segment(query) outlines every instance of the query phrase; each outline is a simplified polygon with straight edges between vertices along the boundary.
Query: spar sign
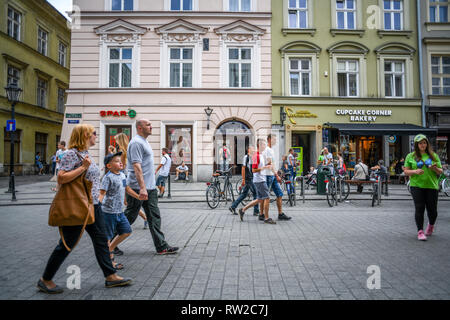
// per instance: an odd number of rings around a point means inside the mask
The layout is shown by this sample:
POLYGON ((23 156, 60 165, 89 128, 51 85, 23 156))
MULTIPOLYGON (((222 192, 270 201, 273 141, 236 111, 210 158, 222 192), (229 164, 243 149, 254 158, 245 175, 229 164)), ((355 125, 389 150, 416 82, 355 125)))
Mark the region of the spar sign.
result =
POLYGON ((100 116, 103 117, 115 117, 119 118, 124 117, 135 118, 137 113, 136 112, 136 111, 130 108, 131 109, 125 110, 118 110, 120 111, 114 110, 101 110, 100 112, 100 116))

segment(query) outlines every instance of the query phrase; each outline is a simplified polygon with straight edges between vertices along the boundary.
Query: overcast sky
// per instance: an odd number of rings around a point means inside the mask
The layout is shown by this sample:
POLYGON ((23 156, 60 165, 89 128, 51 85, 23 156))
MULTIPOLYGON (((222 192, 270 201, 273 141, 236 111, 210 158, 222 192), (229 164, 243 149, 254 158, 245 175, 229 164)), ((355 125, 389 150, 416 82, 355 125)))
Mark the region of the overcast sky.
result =
POLYGON ((50 3, 60 12, 67 18, 70 20, 70 19, 66 13, 66 11, 71 11, 72 7, 72 0, 46 0, 50 3))

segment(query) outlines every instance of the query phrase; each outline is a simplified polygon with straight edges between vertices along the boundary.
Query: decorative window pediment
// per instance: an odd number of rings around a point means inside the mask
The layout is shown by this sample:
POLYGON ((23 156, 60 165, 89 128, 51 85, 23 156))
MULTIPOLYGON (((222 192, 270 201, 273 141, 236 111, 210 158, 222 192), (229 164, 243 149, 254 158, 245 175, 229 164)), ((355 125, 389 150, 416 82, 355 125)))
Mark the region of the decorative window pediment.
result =
POLYGON ((146 33, 147 29, 120 19, 114 21, 104 25, 98 27, 94 29, 96 33, 101 36, 102 40, 108 40, 115 41, 120 43, 132 40, 133 41, 139 39, 141 35, 146 33))
POLYGON ((333 45, 328 48, 327 51, 331 54, 362 54, 366 55, 369 51, 369 49, 365 46, 359 43, 351 41, 343 41, 345 42, 340 42, 333 45))
POLYGON ((253 41, 260 40, 260 37, 266 32, 265 30, 241 20, 239 20, 232 23, 215 29, 215 33, 221 36, 221 40, 238 41, 253 41))
POLYGON ((170 41, 175 41, 180 42, 198 40, 200 39, 200 35, 205 34, 209 29, 186 21, 182 19, 179 19, 175 21, 155 29, 155 32, 161 36, 163 40, 170 41))
POLYGON ((401 43, 389 43, 381 45, 374 50, 377 55, 377 56, 382 55, 408 55, 412 57, 416 51, 414 48, 408 45, 401 43))
POLYGON ((315 44, 307 41, 295 41, 287 44, 280 48, 279 50, 282 54, 291 53, 314 53, 318 55, 321 51, 321 48, 315 44))

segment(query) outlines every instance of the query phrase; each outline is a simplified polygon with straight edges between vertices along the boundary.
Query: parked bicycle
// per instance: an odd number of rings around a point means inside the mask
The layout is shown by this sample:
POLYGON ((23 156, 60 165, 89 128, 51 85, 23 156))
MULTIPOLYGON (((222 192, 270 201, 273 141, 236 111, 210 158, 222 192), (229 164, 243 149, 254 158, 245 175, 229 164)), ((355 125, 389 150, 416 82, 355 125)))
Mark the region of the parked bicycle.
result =
MULTIPOLYGON (((438 183, 439 185, 439 192, 443 192, 446 196, 450 197, 450 169, 447 169, 440 175, 438 183)), ((409 193, 411 193, 410 184, 410 179, 407 183, 407 188, 409 193)))
POLYGON ((374 181, 372 191, 372 208, 376 204, 380 205, 381 201, 381 198, 379 190, 379 183, 381 178, 382 180, 381 171, 379 170, 375 170, 371 172, 370 177, 370 181, 374 181))
POLYGON ((235 198, 234 197, 233 188, 230 180, 232 176, 231 170, 232 172, 233 167, 230 167, 227 171, 222 171, 218 170, 213 174, 212 181, 207 183, 206 198, 208 205, 211 209, 215 209, 219 204, 222 200, 226 203, 230 201, 234 202, 235 198), (223 178, 224 179, 223 188, 220 180, 223 178))
POLYGON ((338 202, 345 201, 348 197, 350 193, 350 185, 344 181, 347 179, 347 175, 345 171, 338 168, 334 168, 333 173, 328 174, 325 180, 326 187, 327 201, 330 207, 338 204, 338 202))
POLYGON ((288 173, 286 173, 280 176, 282 181, 281 183, 283 184, 282 189, 286 191, 288 197, 287 201, 291 207, 295 205, 296 205, 296 200, 295 183, 293 183, 291 179, 291 175, 288 173))

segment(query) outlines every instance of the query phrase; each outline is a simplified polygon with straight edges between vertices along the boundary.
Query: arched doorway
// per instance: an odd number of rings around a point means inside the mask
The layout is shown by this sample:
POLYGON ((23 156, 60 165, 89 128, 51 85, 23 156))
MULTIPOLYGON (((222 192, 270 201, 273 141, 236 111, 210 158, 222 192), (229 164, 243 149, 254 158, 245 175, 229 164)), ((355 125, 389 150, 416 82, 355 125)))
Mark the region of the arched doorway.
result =
POLYGON ((229 152, 229 158, 227 161, 229 166, 234 166, 233 174, 240 174, 241 170, 242 160, 245 155, 247 147, 254 142, 254 137, 252 131, 247 124, 238 120, 235 119, 227 121, 219 125, 216 130, 214 136, 214 170, 221 169, 220 163, 223 162, 220 151, 225 143, 226 146, 229 152))

